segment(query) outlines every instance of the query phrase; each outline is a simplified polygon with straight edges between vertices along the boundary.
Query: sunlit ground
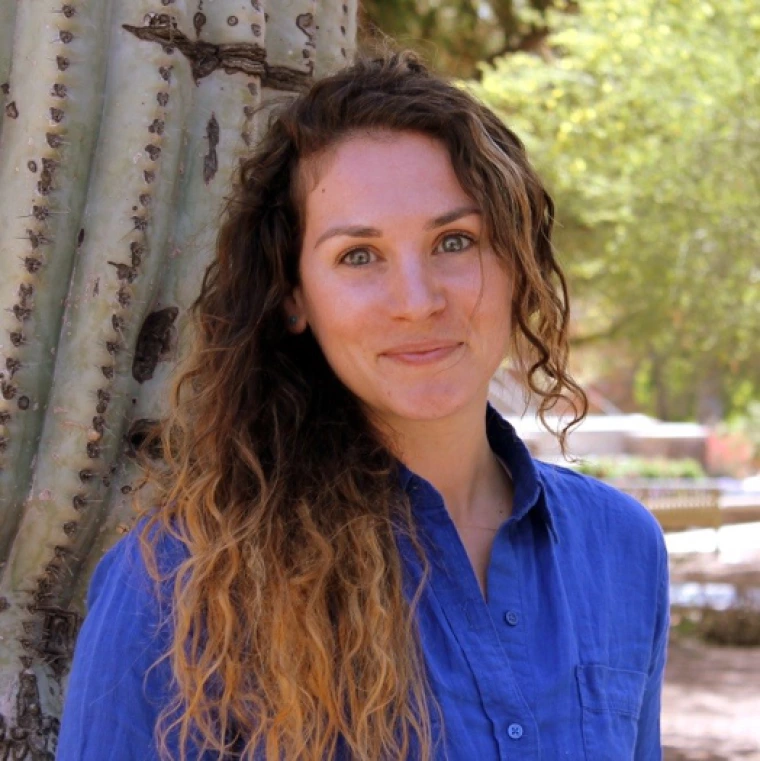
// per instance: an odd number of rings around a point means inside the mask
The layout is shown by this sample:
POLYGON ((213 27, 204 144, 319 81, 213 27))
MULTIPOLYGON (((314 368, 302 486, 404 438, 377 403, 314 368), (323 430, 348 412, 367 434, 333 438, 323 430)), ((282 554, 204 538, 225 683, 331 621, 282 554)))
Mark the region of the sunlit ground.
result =
MULTIPOLYGON (((708 645, 694 637, 674 636, 671 640, 663 699, 662 730, 665 761, 760 761, 760 647, 748 648, 708 645)), ((697 530, 666 535, 666 543, 671 556, 671 574, 675 577, 671 597, 673 601, 688 605, 710 605, 723 609, 733 602, 735 583, 740 578, 755 584, 760 577, 760 523, 726 526, 718 530, 697 530)))

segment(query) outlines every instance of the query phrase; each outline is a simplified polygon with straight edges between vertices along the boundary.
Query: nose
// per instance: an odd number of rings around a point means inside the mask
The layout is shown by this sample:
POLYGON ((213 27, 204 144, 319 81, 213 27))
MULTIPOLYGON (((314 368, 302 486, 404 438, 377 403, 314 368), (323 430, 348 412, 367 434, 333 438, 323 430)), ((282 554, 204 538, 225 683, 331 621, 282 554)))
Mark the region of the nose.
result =
POLYGON ((390 273, 390 292, 388 302, 394 318, 409 321, 423 321, 442 311, 446 304, 445 290, 439 276, 434 270, 430 258, 411 253, 407 256, 399 257, 390 273))

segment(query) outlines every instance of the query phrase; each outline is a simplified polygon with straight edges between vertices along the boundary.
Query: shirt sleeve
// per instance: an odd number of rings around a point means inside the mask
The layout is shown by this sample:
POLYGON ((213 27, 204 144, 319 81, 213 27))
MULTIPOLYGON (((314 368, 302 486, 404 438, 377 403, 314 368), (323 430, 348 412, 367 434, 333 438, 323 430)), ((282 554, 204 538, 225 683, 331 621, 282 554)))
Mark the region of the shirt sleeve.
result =
POLYGON ((168 659, 151 669, 164 650, 167 640, 159 627, 160 611, 153 583, 145 568, 139 548, 139 541, 134 529, 106 552, 95 568, 87 594, 87 613, 78 636, 66 690, 57 750, 56 761, 154 761, 158 756, 153 740, 153 731, 157 717, 169 696, 171 670, 168 659))
POLYGON ((666 660, 670 621, 669 592, 669 578, 667 552, 661 532, 659 537, 658 590, 658 605, 655 634, 652 655, 639 721, 635 757, 635 761, 660 761, 662 757, 660 726, 661 700, 666 660))

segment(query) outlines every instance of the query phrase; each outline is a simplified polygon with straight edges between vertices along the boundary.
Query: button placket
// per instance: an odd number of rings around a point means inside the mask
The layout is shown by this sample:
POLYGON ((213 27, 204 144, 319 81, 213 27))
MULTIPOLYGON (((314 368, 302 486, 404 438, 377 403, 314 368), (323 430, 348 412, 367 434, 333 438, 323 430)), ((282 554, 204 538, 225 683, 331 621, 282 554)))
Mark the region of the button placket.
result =
MULTIPOLYGON (((436 599, 468 664, 482 703, 483 710, 493 729, 493 740, 498 747, 499 758, 508 760, 514 752, 515 733, 520 732, 520 752, 525 761, 539 759, 540 751, 536 722, 520 685, 526 681, 523 674, 519 680, 513 669, 512 657, 505 647, 505 641, 515 651, 517 668, 525 670, 522 655, 524 635, 518 630, 503 632, 505 612, 522 610, 517 559, 512 547, 499 558, 493 558, 488 577, 495 577, 493 600, 488 602, 484 599, 463 544, 440 496, 431 488, 425 488, 426 494, 417 497, 425 502, 423 544, 431 562, 431 573, 428 593, 436 599)), ((494 548, 499 544, 510 543, 503 526, 494 548)))
POLYGON ((517 525, 524 534, 511 541, 504 535, 496 536, 492 558, 492 567, 494 571, 494 578, 500 580, 490 587, 489 602, 492 606, 494 618, 500 624, 498 630, 502 646, 509 660, 515 676, 526 699, 530 700, 533 687, 534 668, 528 656, 529 616, 530 606, 526 609, 526 602, 523 598, 523 588, 524 584, 521 571, 521 556, 533 543, 532 522, 522 521, 517 525))
MULTIPOLYGON (((465 561, 470 562, 452 521, 446 521, 436 529, 449 534, 448 542, 442 535, 437 544, 451 548, 443 568, 434 563, 429 591, 436 597, 469 664, 480 694, 485 712, 495 726, 501 725, 494 738, 498 744, 502 756, 512 742, 508 728, 502 723, 506 717, 524 717, 524 723, 515 725, 523 738, 523 728, 528 721, 533 726, 534 719, 516 678, 499 632, 505 609, 512 610, 512 606, 495 602, 493 608, 489 606, 478 587, 474 573, 452 574, 452 568, 464 568, 465 561), (453 615, 456 610, 462 611, 460 615, 453 615)), ((533 758, 537 750, 533 736, 526 736, 520 746, 525 759, 533 758)), ((514 565, 502 575, 502 579, 516 578, 514 565)))

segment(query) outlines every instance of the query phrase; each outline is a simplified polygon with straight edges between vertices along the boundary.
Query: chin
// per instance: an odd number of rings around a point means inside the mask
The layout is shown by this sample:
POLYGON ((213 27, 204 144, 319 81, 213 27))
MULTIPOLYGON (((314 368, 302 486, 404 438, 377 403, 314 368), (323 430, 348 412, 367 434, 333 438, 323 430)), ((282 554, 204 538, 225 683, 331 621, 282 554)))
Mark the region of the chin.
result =
POLYGON ((458 388, 445 391, 440 390, 416 391, 409 389, 401 390, 392 401, 387 401, 384 409, 377 410, 382 414, 410 421, 430 421, 450 417, 473 403, 475 395, 466 393, 464 389, 458 388))

